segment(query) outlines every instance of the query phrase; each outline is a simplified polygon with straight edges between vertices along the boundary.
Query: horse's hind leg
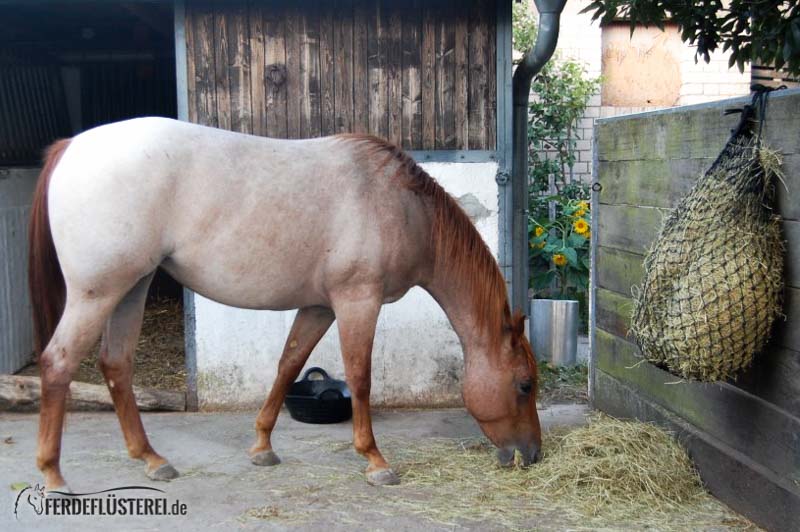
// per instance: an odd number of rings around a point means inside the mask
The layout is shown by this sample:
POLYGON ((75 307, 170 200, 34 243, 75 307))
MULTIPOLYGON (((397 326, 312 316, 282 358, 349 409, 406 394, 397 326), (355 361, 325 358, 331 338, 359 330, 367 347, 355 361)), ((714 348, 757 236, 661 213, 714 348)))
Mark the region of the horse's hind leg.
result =
POLYGON ((257 416, 256 423, 257 440, 249 452, 252 462, 257 465, 275 465, 281 462, 271 447, 271 434, 274 427, 282 404, 290 386, 297 377, 313 349, 334 321, 334 314, 330 309, 321 307, 299 309, 285 344, 278 368, 278 373, 268 397, 257 416))
POLYGON ((154 480, 168 480, 178 477, 178 472, 151 447, 144 429, 132 389, 133 359, 141 328, 147 292, 154 274, 150 274, 138 282, 116 307, 107 322, 100 353, 100 366, 110 392, 130 457, 145 460, 145 471, 148 477, 154 480))
POLYGON ((61 440, 67 392, 74 373, 81 361, 90 351, 101 334, 103 325, 117 301, 114 297, 96 298, 86 298, 78 296, 68 297, 64 311, 53 336, 40 356, 41 390, 40 422, 37 451, 37 465, 44 475, 46 489, 50 491, 67 489, 60 468, 61 440))

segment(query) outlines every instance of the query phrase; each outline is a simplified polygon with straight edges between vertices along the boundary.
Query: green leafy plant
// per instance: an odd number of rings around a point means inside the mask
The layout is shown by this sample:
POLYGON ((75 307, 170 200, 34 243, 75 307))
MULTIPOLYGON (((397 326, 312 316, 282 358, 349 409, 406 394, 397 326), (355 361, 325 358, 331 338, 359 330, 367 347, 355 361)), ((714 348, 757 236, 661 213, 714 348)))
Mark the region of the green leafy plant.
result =
MULTIPOLYGON (((531 284, 535 297, 569 298, 581 301, 581 314, 585 318, 587 314, 587 291, 589 279, 589 240, 590 214, 588 206, 589 191, 587 186, 571 180, 571 169, 576 161, 577 123, 584 114, 591 96, 599 92, 600 79, 589 77, 583 65, 576 61, 556 57, 545 65, 533 80, 528 126, 529 196, 529 221, 531 284), (580 219, 584 225, 578 225, 586 231, 576 231, 574 224, 580 219), (551 209, 555 218, 549 218, 551 209), (551 177, 555 190, 551 190, 551 177)), ((515 51, 521 52, 532 48, 536 38, 536 20, 531 11, 529 1, 514 4, 513 42, 515 51)))
POLYGON ((585 293, 588 288, 590 265, 590 233, 591 221, 589 202, 583 199, 575 199, 560 195, 542 197, 538 202, 555 203, 556 215, 551 221, 549 214, 540 208, 536 210, 540 216, 533 215, 529 217, 530 252, 532 270, 532 284, 536 295, 546 294, 553 298, 568 298, 577 293, 585 293))
POLYGON ((600 78, 589 78, 584 66, 577 61, 556 59, 548 62, 534 79, 532 85, 533 96, 530 106, 528 132, 529 181, 535 193, 548 192, 550 175, 554 177, 554 182, 557 192, 566 185, 575 161, 576 143, 580 138, 577 132, 577 123, 585 113, 590 97, 600 91, 600 78))
POLYGON ((530 2, 528 0, 521 2, 514 2, 512 9, 512 17, 513 21, 512 28, 512 39, 513 49, 519 52, 524 52, 533 48, 536 39, 537 31, 537 21, 530 7, 530 2))
POLYGON ((700 2, 691 2, 684 0, 595 0, 582 11, 593 13, 593 20, 600 19, 602 24, 622 19, 629 21, 632 33, 636 26, 656 26, 663 30, 665 21, 677 23, 681 30, 681 39, 697 47, 696 59, 701 57, 709 63, 711 53, 721 45, 723 50, 729 54, 729 66, 736 64, 741 71, 746 63, 754 62, 786 69, 791 75, 800 75, 800 4, 795 0, 708 0, 700 2))

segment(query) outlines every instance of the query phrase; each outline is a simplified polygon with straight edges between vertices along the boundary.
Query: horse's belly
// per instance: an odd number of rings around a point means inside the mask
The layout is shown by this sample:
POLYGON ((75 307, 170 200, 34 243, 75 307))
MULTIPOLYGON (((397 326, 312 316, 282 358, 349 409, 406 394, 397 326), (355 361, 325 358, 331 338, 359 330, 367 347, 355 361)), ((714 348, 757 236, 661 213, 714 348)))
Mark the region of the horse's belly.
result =
POLYGON ((185 253, 177 252, 162 263, 163 268, 186 287, 208 298, 226 305, 244 308, 268 310, 282 310, 327 304, 326 299, 317 286, 314 263, 291 252, 277 248, 257 252, 249 251, 243 245, 243 252, 210 252, 206 249, 194 254, 189 250, 185 253))

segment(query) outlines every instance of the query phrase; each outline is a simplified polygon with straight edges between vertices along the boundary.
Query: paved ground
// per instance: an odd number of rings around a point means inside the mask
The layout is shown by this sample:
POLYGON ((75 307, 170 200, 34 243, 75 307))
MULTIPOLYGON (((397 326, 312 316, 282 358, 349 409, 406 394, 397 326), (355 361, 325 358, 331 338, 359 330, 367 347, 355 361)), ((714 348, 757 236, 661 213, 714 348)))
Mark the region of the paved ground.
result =
MULTIPOLYGON (((19 503, 18 520, 13 516, 18 484, 25 482, 34 484, 41 479, 34 462, 37 416, 29 414, 0 414, 0 530, 109 530, 211 529, 324 530, 453 530, 419 516, 383 504, 388 497, 415 497, 412 487, 373 488, 366 484, 361 473, 365 462, 350 449, 351 427, 349 423, 325 426, 299 424, 282 413, 273 439, 274 447, 285 463, 271 469, 251 465, 245 452, 253 440, 253 413, 179 414, 145 414, 144 422, 153 446, 173 463, 183 476, 169 483, 151 482, 144 475, 141 463, 128 459, 114 413, 73 413, 68 415, 61 466, 73 492, 90 492, 127 485, 150 486, 164 489, 169 504, 179 501, 187 504, 186 517, 39 517, 23 495, 19 503), (337 493, 346 493, 346 504, 339 504, 337 493)), ((376 412, 375 429, 379 442, 398 438, 420 440, 427 438, 469 438, 481 435, 476 423, 462 410, 376 412)), ((582 424, 586 410, 585 405, 555 405, 539 413, 544 427, 582 424)), ((499 528, 487 522, 470 526, 482 530, 499 528)), ((388 461, 392 461, 391 451, 386 453, 388 461)))

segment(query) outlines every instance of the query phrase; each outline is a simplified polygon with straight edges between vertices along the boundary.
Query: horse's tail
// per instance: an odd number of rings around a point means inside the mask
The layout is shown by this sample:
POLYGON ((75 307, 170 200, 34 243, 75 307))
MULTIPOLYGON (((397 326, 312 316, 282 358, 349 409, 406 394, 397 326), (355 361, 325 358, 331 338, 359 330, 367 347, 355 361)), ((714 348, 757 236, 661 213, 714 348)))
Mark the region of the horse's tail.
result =
POLYGON ((55 142, 46 150, 43 168, 39 176, 33 198, 29 227, 29 269, 28 273, 29 291, 33 312, 34 338, 34 349, 37 356, 43 351, 53 334, 63 311, 66 293, 64 279, 59 262, 53 240, 49 221, 48 202, 48 192, 51 176, 61 157, 71 142, 69 138, 55 142))

